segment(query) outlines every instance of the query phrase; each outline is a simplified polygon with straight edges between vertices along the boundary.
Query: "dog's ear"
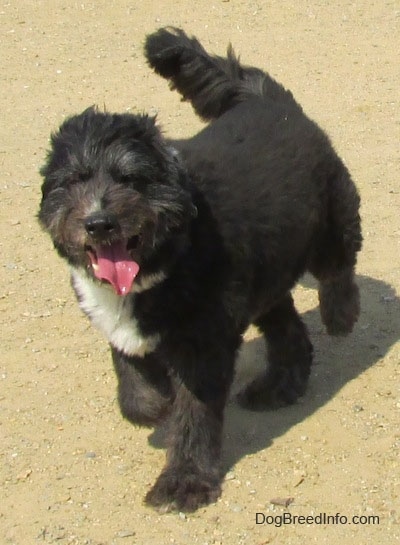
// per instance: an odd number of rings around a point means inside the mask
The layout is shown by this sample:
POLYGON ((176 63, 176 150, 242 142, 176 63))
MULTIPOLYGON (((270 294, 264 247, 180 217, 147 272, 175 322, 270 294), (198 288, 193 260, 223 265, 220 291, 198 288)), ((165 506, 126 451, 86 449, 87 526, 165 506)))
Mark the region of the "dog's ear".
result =
POLYGON ((169 155, 169 169, 172 177, 176 179, 178 184, 187 195, 187 203, 186 208, 188 216, 192 218, 197 217, 198 213, 197 208, 193 202, 193 197, 190 185, 190 180, 186 168, 182 159, 177 149, 172 146, 168 146, 167 150, 169 155))
POLYGON ((157 123, 157 117, 143 114, 140 118, 141 134, 138 134, 138 138, 148 146, 152 153, 156 155, 160 162, 160 165, 168 171, 169 177, 176 178, 179 162, 178 152, 172 147, 168 146, 157 123))
POLYGON ((143 123, 143 133, 140 138, 142 142, 146 142, 153 154, 155 154, 164 173, 166 183, 171 186, 178 185, 183 191, 189 191, 189 180, 185 165, 177 149, 167 143, 163 137, 162 133, 157 124, 155 117, 145 115, 142 117, 143 123))
POLYGON ((177 150, 166 143, 159 132, 153 135, 153 149, 156 149, 162 162, 162 169, 164 176, 162 183, 152 185, 149 196, 152 206, 156 213, 158 218, 158 236, 163 238, 169 234, 186 231, 190 223, 197 215, 197 208, 194 203, 192 186, 184 164, 177 150))
POLYGON ((95 120, 102 117, 97 106, 91 106, 79 114, 68 117, 60 126, 57 131, 52 132, 50 139, 50 147, 47 153, 44 164, 39 170, 40 174, 44 180, 42 187, 42 196, 45 198, 54 185, 61 185, 63 180, 74 167, 74 163, 79 163, 79 175, 84 177, 85 173, 79 157, 84 154, 85 136, 89 131, 89 127, 96 122, 95 120))

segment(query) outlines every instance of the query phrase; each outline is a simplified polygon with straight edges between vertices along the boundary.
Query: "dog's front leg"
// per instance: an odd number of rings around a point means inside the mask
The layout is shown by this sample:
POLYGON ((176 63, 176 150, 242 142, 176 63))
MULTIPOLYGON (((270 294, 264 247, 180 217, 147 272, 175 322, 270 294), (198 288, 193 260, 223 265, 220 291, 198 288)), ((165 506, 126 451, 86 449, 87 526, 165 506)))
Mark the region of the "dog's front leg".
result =
POLYGON ((226 391, 211 400, 200 400, 182 381, 178 388, 169 423, 170 427, 168 436, 167 459, 166 466, 153 487, 146 496, 146 502, 155 507, 160 507, 166 511, 177 509, 183 511, 193 511, 200 506, 216 501, 221 492, 220 455, 224 407, 226 396, 226 391))
POLYGON ((132 423, 144 426, 153 426, 159 424, 167 415, 173 402, 173 393, 170 378, 166 370, 152 353, 147 354, 143 357, 129 357, 111 346, 113 363, 118 379, 118 399, 122 415, 132 423))

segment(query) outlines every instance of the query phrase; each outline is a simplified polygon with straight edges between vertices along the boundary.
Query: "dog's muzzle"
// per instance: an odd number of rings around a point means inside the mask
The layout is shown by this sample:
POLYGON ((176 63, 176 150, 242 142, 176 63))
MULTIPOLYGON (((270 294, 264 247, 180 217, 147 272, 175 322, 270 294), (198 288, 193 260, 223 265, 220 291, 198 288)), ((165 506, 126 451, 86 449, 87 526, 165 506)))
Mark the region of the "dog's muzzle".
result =
POLYGON ((119 236, 121 231, 117 218, 114 214, 107 212, 98 212, 88 217, 85 221, 85 229, 89 236, 94 240, 101 242, 110 240, 116 236, 119 236))
POLYGON ((122 232, 117 217, 113 213, 102 211, 92 214, 86 218, 84 224, 88 237, 87 243, 85 249, 89 257, 94 276, 100 280, 108 282, 114 289, 117 294, 123 296, 130 292, 135 278, 139 271, 139 265, 133 258, 131 252, 136 249, 140 239, 140 235, 136 235, 127 239, 122 236, 122 232))

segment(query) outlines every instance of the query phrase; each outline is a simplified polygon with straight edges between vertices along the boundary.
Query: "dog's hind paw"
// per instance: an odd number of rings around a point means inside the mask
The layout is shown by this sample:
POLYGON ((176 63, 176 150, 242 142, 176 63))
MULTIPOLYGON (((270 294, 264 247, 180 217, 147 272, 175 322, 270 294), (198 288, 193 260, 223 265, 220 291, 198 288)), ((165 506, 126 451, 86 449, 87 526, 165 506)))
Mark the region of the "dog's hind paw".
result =
POLYGON ((355 323, 358 319, 360 312, 360 299, 359 290, 356 284, 346 278, 344 280, 340 279, 337 281, 321 283, 319 290, 319 296, 321 319, 326 327, 328 335, 339 336, 345 336, 351 332, 355 323))
POLYGON ((211 476, 195 470, 177 467, 178 468, 168 468, 163 471, 152 488, 147 494, 145 498, 145 503, 161 512, 177 511, 188 512, 192 512, 200 507, 216 501, 221 493, 220 480, 215 475, 211 476))
POLYGON ((302 369, 299 368, 290 370, 282 368, 281 373, 274 373, 274 376, 267 372, 261 374, 257 377, 241 391, 236 395, 236 400, 241 407, 248 410, 259 411, 279 408, 293 404, 305 393, 308 381, 309 369, 302 369))

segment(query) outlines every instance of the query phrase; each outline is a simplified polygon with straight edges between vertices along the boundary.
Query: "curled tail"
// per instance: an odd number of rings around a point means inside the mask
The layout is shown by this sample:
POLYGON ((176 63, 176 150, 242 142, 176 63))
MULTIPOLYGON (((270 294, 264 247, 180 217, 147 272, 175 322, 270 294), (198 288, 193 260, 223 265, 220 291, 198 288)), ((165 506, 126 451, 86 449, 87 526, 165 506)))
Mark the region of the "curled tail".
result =
POLYGON ((217 118, 237 104, 255 96, 263 97, 267 99, 301 109, 294 99, 292 94, 268 75, 259 69, 251 67, 242 67, 232 48, 229 44, 226 58, 209 55, 196 38, 189 38, 181 29, 169 27, 160 29, 156 32, 147 36, 145 44, 145 54, 149 64, 158 74, 170 81, 171 89, 177 89, 184 99, 190 101, 197 114, 206 121, 217 118))

